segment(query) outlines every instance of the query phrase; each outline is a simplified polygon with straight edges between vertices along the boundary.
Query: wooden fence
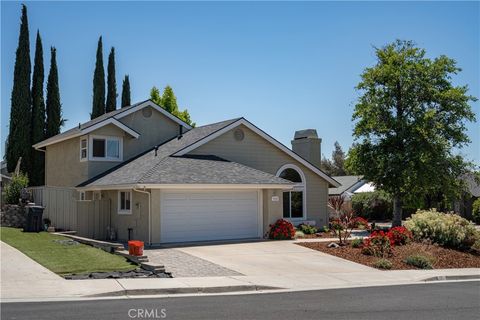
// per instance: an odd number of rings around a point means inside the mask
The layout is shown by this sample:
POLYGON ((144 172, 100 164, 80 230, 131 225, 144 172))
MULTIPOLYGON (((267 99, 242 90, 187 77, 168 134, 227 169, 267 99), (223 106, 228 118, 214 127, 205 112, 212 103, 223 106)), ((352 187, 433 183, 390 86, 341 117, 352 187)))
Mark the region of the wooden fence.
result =
POLYGON ((77 235, 95 239, 107 239, 107 229, 110 225, 110 200, 78 201, 78 193, 74 188, 50 187, 41 186, 43 187, 31 187, 29 190, 35 203, 44 207, 44 218, 50 219, 53 226, 58 229, 77 231, 77 235))

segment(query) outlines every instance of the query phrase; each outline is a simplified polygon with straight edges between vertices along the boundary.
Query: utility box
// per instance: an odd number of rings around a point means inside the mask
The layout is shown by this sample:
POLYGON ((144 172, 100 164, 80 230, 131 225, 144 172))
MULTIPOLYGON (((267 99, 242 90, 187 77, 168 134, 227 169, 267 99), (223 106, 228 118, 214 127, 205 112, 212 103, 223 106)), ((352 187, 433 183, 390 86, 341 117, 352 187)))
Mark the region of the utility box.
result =
POLYGON ((25 209, 27 210, 26 219, 23 231, 26 232, 39 232, 43 230, 43 221, 42 219, 43 215, 44 207, 40 206, 26 206, 25 209))

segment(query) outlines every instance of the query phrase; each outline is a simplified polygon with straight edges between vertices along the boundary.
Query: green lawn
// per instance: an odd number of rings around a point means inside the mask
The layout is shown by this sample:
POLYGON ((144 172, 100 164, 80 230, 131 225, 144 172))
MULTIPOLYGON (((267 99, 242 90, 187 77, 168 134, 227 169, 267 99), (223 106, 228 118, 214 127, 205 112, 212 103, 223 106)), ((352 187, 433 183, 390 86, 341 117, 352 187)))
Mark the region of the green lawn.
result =
POLYGON ((131 264, 124 258, 117 255, 110 254, 102 250, 84 244, 74 245, 66 245, 53 241, 57 239, 63 240, 67 240, 68 238, 43 232, 37 233, 24 233, 21 229, 2 227, 0 229, 0 240, 17 249, 32 259, 54 272, 62 275, 76 273, 103 272, 108 271, 125 271, 135 269, 135 265, 131 264))

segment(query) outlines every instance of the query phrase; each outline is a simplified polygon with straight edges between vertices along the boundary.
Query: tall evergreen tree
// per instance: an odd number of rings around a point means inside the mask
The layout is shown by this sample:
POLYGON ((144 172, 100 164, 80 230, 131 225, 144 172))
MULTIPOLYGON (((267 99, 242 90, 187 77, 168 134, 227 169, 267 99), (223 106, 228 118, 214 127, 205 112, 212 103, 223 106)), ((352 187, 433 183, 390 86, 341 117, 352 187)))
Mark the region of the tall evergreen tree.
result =
POLYGON ((6 154, 7 168, 9 172, 14 172, 18 159, 22 157, 22 162, 21 169, 27 173, 30 164, 31 144, 31 98, 30 83, 31 67, 29 41, 29 34, 27 12, 26 6, 22 4, 22 13, 19 38, 14 69, 13 87, 11 97, 11 108, 10 115, 9 132, 6 149, 6 154))
POLYGON ((100 36, 98 43, 96 57, 96 64, 94 73, 93 84, 93 102, 92 106, 91 119, 93 119, 105 113, 105 75, 104 71, 103 58, 102 37, 100 36))
POLYGON ((326 159, 328 158, 323 157, 321 161, 321 169, 327 173, 332 176, 344 176, 349 174, 345 167, 345 162, 346 156, 339 143, 335 141, 331 159, 326 159))
POLYGON ((116 88, 115 65, 115 50, 112 46, 108 59, 107 74, 107 90, 106 109, 106 113, 116 110, 117 89, 116 88))
POLYGON ((129 76, 127 75, 125 75, 122 86, 122 93, 121 106, 122 108, 127 106, 131 105, 131 98, 130 87, 129 76))
MULTIPOLYGON (((32 114, 31 137, 31 144, 35 144, 45 139, 45 105, 43 88, 44 90, 44 74, 43 51, 42 43, 39 31, 37 31, 34 63, 32 83, 32 114)), ((44 153, 36 150, 32 150, 31 164, 29 176, 30 183, 35 186, 44 184, 44 153)))
POLYGON ((170 86, 166 86, 163 93, 161 101, 162 101, 162 107, 167 111, 175 115, 177 115, 179 111, 178 108, 176 97, 174 93, 172 88, 170 86))
POLYGON ((46 112, 47 117, 46 122, 46 138, 51 137, 60 133, 60 128, 64 122, 62 116, 59 87, 58 80, 58 73, 56 59, 56 50, 53 46, 51 49, 51 59, 50 70, 47 82, 46 112))

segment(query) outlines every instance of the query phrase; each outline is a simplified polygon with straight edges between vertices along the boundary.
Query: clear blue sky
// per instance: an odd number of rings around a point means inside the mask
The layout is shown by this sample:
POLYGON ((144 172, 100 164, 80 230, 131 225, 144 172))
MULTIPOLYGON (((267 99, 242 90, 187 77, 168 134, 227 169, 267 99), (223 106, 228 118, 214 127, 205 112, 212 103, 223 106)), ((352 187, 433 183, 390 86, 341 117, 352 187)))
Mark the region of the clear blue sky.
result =
MULTIPOLYGON (((426 49, 430 57, 445 54, 455 59, 464 71, 453 80, 457 84, 469 84, 471 94, 480 98, 480 47, 479 2, 417 2, 305 2, 301 3, 285 2, 243 3, 219 2, 202 3, 172 2, 27 2, 33 62, 35 31, 40 28, 44 46, 46 74, 49 66, 49 46, 55 46, 57 50, 61 96, 64 117, 69 120, 64 130, 90 119, 93 71, 98 37, 103 34, 105 62, 111 45, 116 48, 117 91, 121 92, 121 80, 126 73, 130 75, 133 102, 147 99, 152 85, 163 88, 167 83, 174 88, 180 107, 187 107, 197 126, 242 115, 288 146, 295 130, 315 127, 323 140, 322 153, 330 157, 335 139, 346 149, 352 144, 351 114, 358 94, 354 88, 363 69, 375 63, 373 46, 381 46, 398 38, 413 40, 426 49)), ((21 5, 17 2, 1 2, 1 116, 2 152, 7 133, 15 51, 17 46, 21 5)), ((478 123, 467 125, 473 143, 461 153, 480 165, 480 131, 478 123)), ((472 105, 480 121, 480 105, 478 101, 472 105)))

